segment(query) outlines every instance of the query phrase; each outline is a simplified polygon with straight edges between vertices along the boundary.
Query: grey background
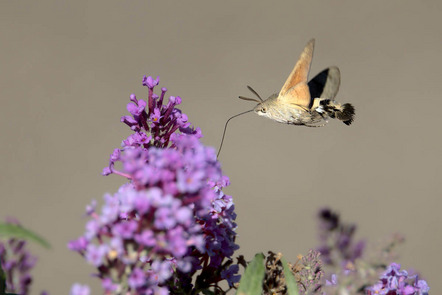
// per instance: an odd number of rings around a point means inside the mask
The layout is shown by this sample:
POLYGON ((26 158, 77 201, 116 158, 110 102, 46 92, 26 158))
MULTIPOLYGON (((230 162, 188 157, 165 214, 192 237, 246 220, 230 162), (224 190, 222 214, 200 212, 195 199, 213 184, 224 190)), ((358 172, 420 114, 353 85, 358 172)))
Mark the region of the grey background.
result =
POLYGON ((399 261, 405 267, 419 269, 436 295, 442 288, 440 276, 442 238, 441 233, 441 136, 440 127, 441 99, 442 5, 440 1, 200 1, 4 1, 0 2, 0 64, 1 196, 0 217, 15 216, 26 226, 46 237, 54 247, 50 251, 31 246, 40 259, 34 273, 34 294, 45 288, 53 294, 67 294, 73 282, 92 284, 95 295, 101 293, 98 282, 89 276, 93 269, 79 256, 67 250, 66 243, 82 234, 86 219, 82 218, 85 206, 94 198, 100 200, 105 192, 115 192, 124 180, 115 176, 105 177, 99 176, 111 152, 130 131, 119 120, 132 92, 142 99, 147 93, 141 82, 143 74, 161 77, 161 85, 169 89, 168 94, 182 96, 182 109, 193 123, 203 130, 205 144, 218 147, 224 122, 230 116, 253 107, 253 103, 238 100, 237 95, 249 95, 245 85, 252 85, 263 97, 278 92, 308 39, 316 37, 316 47, 310 77, 329 65, 336 65, 341 68, 342 82, 338 100, 355 104, 357 111, 356 121, 349 127, 334 121, 324 128, 304 128, 279 124, 252 114, 234 119, 231 123, 220 160, 232 184, 226 191, 233 196, 236 205, 240 250, 249 260, 256 251, 281 251, 291 260, 317 244, 315 213, 320 206, 329 205, 338 210, 345 220, 359 223, 358 237, 365 237, 373 243, 393 232, 401 232, 408 238, 399 261))

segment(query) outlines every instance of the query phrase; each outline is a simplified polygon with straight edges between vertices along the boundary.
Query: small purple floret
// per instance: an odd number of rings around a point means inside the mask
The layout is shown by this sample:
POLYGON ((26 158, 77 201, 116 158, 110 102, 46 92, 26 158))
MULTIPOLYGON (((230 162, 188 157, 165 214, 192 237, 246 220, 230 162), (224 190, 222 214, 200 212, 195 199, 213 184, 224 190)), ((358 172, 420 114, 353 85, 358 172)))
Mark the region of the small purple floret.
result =
POLYGON ((154 79, 150 76, 146 77, 145 75, 143 78, 143 86, 147 86, 147 87, 152 89, 159 84, 159 76, 155 79, 154 79))

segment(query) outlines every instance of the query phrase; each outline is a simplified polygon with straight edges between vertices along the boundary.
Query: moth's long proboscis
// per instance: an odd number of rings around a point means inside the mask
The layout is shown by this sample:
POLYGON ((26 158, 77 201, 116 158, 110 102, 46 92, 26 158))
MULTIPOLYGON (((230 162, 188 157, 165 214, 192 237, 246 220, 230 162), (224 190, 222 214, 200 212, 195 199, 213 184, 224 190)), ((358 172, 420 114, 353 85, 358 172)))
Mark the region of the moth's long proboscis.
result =
POLYGON ((227 127, 228 124, 230 120, 241 115, 254 111, 252 110, 254 109, 250 110, 249 110, 233 116, 229 118, 226 122, 224 129, 222 138, 221 142, 217 156, 217 158, 219 157, 223 144, 227 127))

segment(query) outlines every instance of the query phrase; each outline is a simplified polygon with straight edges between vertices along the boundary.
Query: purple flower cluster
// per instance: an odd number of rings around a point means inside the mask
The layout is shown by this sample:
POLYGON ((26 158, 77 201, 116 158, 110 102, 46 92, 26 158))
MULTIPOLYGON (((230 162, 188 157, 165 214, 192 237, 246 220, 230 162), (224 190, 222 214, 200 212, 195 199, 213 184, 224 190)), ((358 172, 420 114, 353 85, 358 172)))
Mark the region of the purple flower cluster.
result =
MULTIPOLYGON (((14 238, 9 239, 4 241, 0 241, 0 264, 6 276, 6 290, 10 293, 14 293, 26 295, 30 293, 30 287, 32 283, 32 277, 30 272, 35 265, 37 260, 37 258, 29 253, 26 246, 28 242, 14 238)), ((19 225, 18 221, 12 218, 8 218, 7 223, 19 225)), ((40 294, 47 294, 45 291, 40 294)))
POLYGON ((400 264, 392 263, 387 268, 380 278, 379 282, 372 286, 366 289, 366 294, 371 295, 377 294, 388 295, 428 295, 429 289, 428 285, 425 280, 419 280, 417 275, 409 275, 406 270, 400 270, 400 264))
POLYGON ((187 122, 187 116, 174 107, 182 101, 179 97, 170 97, 167 104, 162 104, 166 90, 162 88, 160 97, 152 92, 160 80, 145 76, 142 84, 148 87, 148 101, 139 100, 132 94, 127 108, 131 116, 124 116, 121 120, 135 132, 122 142, 122 148, 111 153, 109 166, 103 170, 103 175, 118 174, 130 180, 113 195, 105 195, 103 208, 98 213, 95 203, 87 207, 87 213, 91 218, 82 237, 70 242, 69 248, 80 253, 90 263, 96 266, 106 294, 164 294, 171 293, 194 294, 211 287, 219 289, 218 283, 224 279, 231 285, 239 280, 238 267, 232 263, 231 256, 238 247, 235 243, 236 230, 234 207, 231 196, 225 195, 221 189, 229 184, 228 178, 223 175, 214 149, 204 146, 199 140, 201 133, 187 122), (192 277, 198 272, 197 278, 192 282, 192 277))

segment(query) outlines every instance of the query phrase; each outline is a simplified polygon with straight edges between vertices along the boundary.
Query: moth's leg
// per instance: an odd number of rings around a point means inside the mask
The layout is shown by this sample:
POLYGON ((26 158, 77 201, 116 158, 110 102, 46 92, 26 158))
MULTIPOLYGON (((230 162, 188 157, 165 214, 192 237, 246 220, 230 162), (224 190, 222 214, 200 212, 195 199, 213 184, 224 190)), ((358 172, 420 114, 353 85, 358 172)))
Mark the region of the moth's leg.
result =
POLYGON ((322 119, 326 121, 327 119, 325 115, 321 112, 315 112, 318 113, 322 118, 322 119))
POLYGON ((309 127, 323 127, 328 124, 328 121, 324 121, 326 122, 320 125, 316 125, 304 124, 304 126, 309 127))
POLYGON ((309 127, 316 127, 314 128, 319 127, 323 127, 328 124, 326 124, 325 122, 325 124, 317 125, 309 125, 305 124, 304 126, 309 127))
POLYGON ((290 125, 303 126, 306 124, 302 123, 298 123, 291 121, 287 121, 286 125, 287 124, 290 125))

